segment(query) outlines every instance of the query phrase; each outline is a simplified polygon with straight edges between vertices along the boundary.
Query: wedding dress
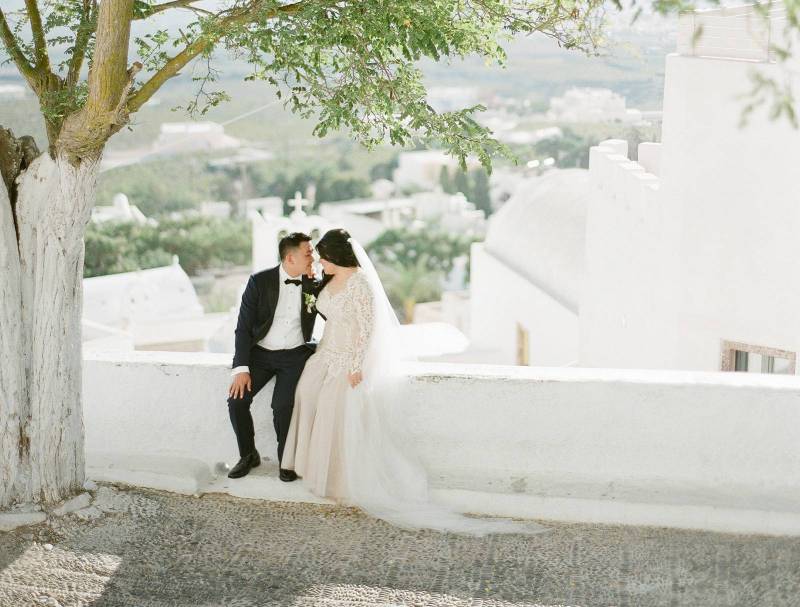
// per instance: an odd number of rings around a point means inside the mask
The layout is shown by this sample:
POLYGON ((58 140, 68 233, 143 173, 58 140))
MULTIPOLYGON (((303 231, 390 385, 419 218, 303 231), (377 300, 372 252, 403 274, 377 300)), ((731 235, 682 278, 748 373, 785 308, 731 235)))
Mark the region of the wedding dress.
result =
POLYGON ((326 287, 319 296, 315 306, 326 319, 324 333, 316 352, 307 362, 299 383, 282 466, 296 471, 306 486, 315 494, 358 507, 375 517, 407 529, 426 529, 475 535, 495 533, 539 533, 547 529, 532 522, 467 517, 431 501, 428 492, 427 473, 409 445, 401 394, 404 381, 401 364, 403 357, 398 336, 399 324, 373 265, 366 252, 356 241, 350 241, 362 268, 350 276, 341 290, 332 295, 326 287), (364 380, 355 389, 350 386, 346 375, 361 370, 364 380))

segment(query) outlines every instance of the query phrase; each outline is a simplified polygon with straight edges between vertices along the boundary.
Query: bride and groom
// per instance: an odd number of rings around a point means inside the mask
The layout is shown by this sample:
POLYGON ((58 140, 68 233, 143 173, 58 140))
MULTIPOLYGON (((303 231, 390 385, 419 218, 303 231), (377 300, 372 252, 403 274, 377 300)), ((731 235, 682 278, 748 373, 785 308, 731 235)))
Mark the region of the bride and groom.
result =
POLYGON ((398 337, 398 322, 375 269, 364 249, 342 229, 328 231, 315 246, 324 272, 322 280, 314 279, 312 238, 302 233, 291 233, 279 242, 280 265, 252 275, 243 294, 235 336, 235 349, 228 407, 241 458, 227 476, 240 479, 262 462, 255 445, 251 407, 254 396, 275 377, 272 405, 274 426, 278 443, 279 478, 286 483, 300 479, 315 495, 358 507, 367 513, 408 529, 424 528, 481 535, 499 532, 540 532, 539 525, 469 518, 435 504, 429 498, 426 472, 408 446, 404 423, 402 395, 401 349, 398 337), (317 313, 326 319, 323 336, 316 347, 311 341, 317 313))

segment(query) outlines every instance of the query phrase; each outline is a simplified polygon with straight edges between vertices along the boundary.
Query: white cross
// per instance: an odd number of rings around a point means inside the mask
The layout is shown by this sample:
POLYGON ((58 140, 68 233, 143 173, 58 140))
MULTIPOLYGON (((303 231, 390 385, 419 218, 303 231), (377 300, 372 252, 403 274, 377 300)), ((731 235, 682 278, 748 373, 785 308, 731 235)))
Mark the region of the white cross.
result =
POLYGON ((305 214, 303 210, 303 206, 309 206, 311 205, 310 201, 303 199, 300 192, 296 191, 294 198, 288 202, 289 206, 295 208, 291 215, 294 216, 304 216, 305 214))

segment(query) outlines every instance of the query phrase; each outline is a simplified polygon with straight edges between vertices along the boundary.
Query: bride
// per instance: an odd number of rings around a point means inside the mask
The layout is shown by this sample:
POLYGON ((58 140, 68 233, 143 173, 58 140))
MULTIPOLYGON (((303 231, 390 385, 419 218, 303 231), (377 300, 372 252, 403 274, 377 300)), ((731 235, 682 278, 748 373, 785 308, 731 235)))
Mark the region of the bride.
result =
POLYGON ((533 523, 517 523, 501 519, 487 520, 466 517, 430 501, 426 472, 407 446, 402 426, 403 404, 398 397, 403 380, 399 364, 402 356, 398 338, 398 322, 373 265, 364 249, 344 230, 336 229, 326 233, 316 246, 326 277, 332 275, 316 301, 309 297, 303 304, 315 308, 326 320, 324 333, 316 352, 307 362, 298 385, 282 464, 284 468, 295 471, 314 494, 360 508, 369 514, 401 527, 412 529, 422 528, 478 535, 493 533, 536 533, 545 529, 533 523))

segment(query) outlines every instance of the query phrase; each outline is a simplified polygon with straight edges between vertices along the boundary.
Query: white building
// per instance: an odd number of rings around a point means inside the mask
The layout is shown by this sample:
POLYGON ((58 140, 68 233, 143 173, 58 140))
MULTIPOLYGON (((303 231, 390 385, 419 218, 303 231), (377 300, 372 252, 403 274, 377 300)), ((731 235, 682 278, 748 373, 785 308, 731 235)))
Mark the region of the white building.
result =
POLYGON ((85 350, 132 350, 207 351, 209 340, 226 318, 227 314, 205 314, 190 279, 177 262, 177 256, 173 265, 151 269, 90 278, 83 280, 83 337, 85 350))
MULTIPOLYGON (((398 165, 393 174, 393 180, 398 189, 409 189, 432 190, 440 186, 441 169, 446 167, 454 172, 458 167, 458 162, 454 157, 440 150, 423 150, 419 151, 403 152, 398 156, 398 165)), ((468 159, 467 164, 468 169, 476 168, 480 165, 478 161, 473 159, 468 159)))
MULTIPOLYGON (((274 158, 274 154, 270 151, 252 147, 240 147, 232 155, 216 159, 209 161, 208 165, 217 168, 226 167, 231 167, 267 161, 274 158)), ((235 147, 233 144, 225 147, 235 147)), ((237 141, 231 137, 227 139, 237 141)), ((223 127, 222 132, 225 132, 223 127)))
POLYGON ((231 203, 224 201, 207 201, 202 203, 201 203, 199 211, 201 216, 223 219, 231 218, 232 207, 231 203))
POLYGON ((587 257, 589 268, 581 312, 581 363, 588 366, 623 366, 711 370, 739 368, 795 373, 795 356, 800 347, 800 278, 796 266, 800 253, 800 211, 796 176, 800 155, 800 132, 781 120, 770 119, 767 102, 754 112, 746 127, 739 126, 752 73, 780 81, 793 73, 795 90, 799 82, 796 56, 791 67, 775 64, 770 50, 785 23, 779 13, 768 24, 749 7, 704 12, 682 18, 677 54, 667 57, 662 144, 641 144, 638 163, 628 161, 625 142, 609 142, 591 150, 591 175, 597 191, 587 219, 587 257), (719 32, 733 37, 720 46, 719 32), (703 28, 699 39, 693 44, 696 28, 703 28))
POLYGON ((565 365, 575 361, 582 366, 706 370, 737 370, 795 373, 800 340, 800 274, 795 270, 800 253, 800 214, 795 177, 800 156, 800 131, 768 116, 769 107, 758 107, 745 128, 739 125, 752 72, 781 80, 789 71, 771 61, 767 35, 757 36, 764 22, 747 7, 699 13, 683 21, 677 54, 667 56, 662 144, 641 143, 637 162, 630 161, 626 141, 609 140, 591 150, 590 171, 558 171, 524 185, 492 221, 486 243, 473 251, 472 308, 473 349, 495 348, 494 362, 565 365), (740 37, 728 40, 723 48, 715 47, 716 31, 729 28, 732 21, 741 22, 740 37), (694 46, 694 28, 703 26, 706 35, 694 46))
POLYGON ((111 206, 97 206, 93 207, 91 215, 92 221, 96 223, 111 222, 119 222, 123 223, 130 222, 140 224, 144 224, 148 223, 148 219, 139 209, 136 205, 131 205, 127 196, 122 193, 118 193, 113 197, 111 206))
POLYGON ((319 215, 308 215, 303 209, 311 205, 310 201, 303 198, 298 191, 289 203, 294 209, 289 216, 269 214, 264 214, 252 209, 248 213, 252 228, 252 270, 256 272, 276 266, 280 260, 278 250, 279 243, 282 238, 292 232, 302 232, 308 234, 315 240, 319 238, 329 229, 344 226, 333 225, 325 218, 319 215))
POLYGON ((249 216, 253 210, 265 216, 273 216, 278 217, 283 215, 284 207, 282 198, 273 196, 274 197, 265 197, 246 199, 239 202, 239 206, 244 215, 249 216))
POLYGON ((387 229, 412 226, 421 223, 434 223, 447 232, 452 232, 483 238, 486 230, 486 219, 484 211, 475 208, 475 204, 467 201, 463 194, 447 194, 438 189, 437 191, 420 192, 403 197, 363 199, 319 204, 319 213, 331 222, 347 229, 353 236, 366 245, 371 242, 387 229))
POLYGON ((372 182, 370 189, 373 198, 384 200, 393 196, 397 190, 396 185, 393 181, 386 179, 379 179, 372 182))
POLYGON ((187 152, 210 151, 237 147, 241 144, 237 138, 226 135, 223 125, 209 121, 199 122, 169 122, 161 124, 160 133, 153 145, 153 153, 168 154, 187 152))
POLYGON ((620 121, 630 123, 640 122, 642 118, 641 111, 633 109, 627 109, 625 98, 608 89, 575 87, 567 90, 563 96, 550 98, 550 107, 547 113, 547 119, 556 122, 601 122, 620 121))
POLYGON ((387 220, 394 212, 401 214, 406 212, 409 207, 405 203, 407 199, 382 199, 354 200, 338 202, 321 203, 319 207, 319 214, 330 222, 339 225, 345 229, 355 238, 365 246, 369 245, 373 241, 389 227, 391 227, 387 220))
POLYGON ((485 242, 473 245, 471 257, 471 298, 470 302, 471 348, 473 359, 502 364, 528 364, 538 366, 562 366, 576 363, 578 356, 579 310, 580 292, 584 271, 586 214, 591 192, 589 174, 585 169, 552 170, 542 176, 525 180, 508 201, 491 219, 485 242))

